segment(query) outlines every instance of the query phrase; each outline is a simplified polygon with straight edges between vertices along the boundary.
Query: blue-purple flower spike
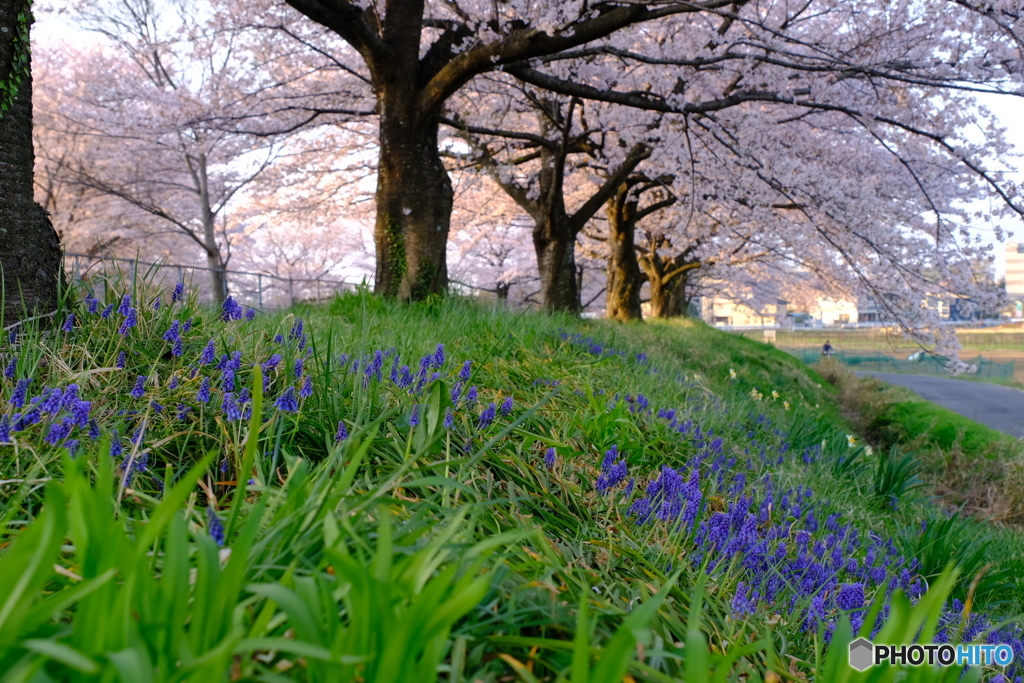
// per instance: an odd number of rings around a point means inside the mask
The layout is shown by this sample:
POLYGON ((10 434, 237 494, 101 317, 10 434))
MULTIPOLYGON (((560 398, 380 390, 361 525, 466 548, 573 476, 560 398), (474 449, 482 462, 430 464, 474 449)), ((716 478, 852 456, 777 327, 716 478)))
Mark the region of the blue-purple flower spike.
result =
POLYGON ((182 300, 184 296, 184 282, 179 282, 175 284, 172 292, 171 299, 172 303, 178 302, 182 300))
POLYGON ((280 410, 286 412, 297 412, 299 407, 294 388, 289 386, 275 402, 275 406, 280 410))
POLYGON ((335 436, 335 441, 338 442, 344 441, 348 436, 348 432, 345 424, 343 420, 339 420, 337 430, 335 436))
POLYGON ((492 401, 485 410, 480 413, 478 424, 478 428, 483 429, 489 426, 494 420, 496 413, 496 406, 492 401))
POLYGON ((145 385, 147 380, 147 376, 138 375, 134 386, 130 393, 133 398, 139 399, 143 397, 145 392, 145 385))
POLYGON ((555 465, 556 461, 556 451, 555 447, 549 447, 546 452, 544 458, 545 465, 547 469, 553 469, 555 465))
POLYGON ((225 534, 223 526, 216 512, 212 506, 208 506, 206 511, 207 513, 208 531, 211 537, 219 547, 223 547, 225 540, 225 534))

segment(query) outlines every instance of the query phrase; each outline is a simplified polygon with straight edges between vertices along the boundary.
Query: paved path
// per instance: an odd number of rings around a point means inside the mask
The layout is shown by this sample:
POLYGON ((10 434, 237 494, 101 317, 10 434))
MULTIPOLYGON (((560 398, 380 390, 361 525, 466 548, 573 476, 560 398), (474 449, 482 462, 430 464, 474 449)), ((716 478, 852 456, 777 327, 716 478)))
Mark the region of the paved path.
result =
POLYGON ((886 382, 911 389, 923 398, 985 425, 1019 438, 1024 436, 1024 392, 999 385, 930 376, 883 372, 859 371, 857 375, 870 375, 886 382))

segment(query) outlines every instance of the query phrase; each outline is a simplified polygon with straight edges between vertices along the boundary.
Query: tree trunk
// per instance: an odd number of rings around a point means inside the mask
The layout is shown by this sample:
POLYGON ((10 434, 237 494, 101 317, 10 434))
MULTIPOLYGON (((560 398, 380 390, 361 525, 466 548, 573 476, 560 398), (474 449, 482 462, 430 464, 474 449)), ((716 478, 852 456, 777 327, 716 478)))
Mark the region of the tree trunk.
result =
POLYGON ((577 314, 581 311, 580 295, 575 259, 575 231, 568 227, 568 221, 549 218, 535 224, 533 237, 541 283, 541 297, 543 310, 550 312, 565 312, 577 314))
POLYGON ((228 294, 226 269, 219 246, 216 240, 216 217, 212 209, 209 192, 206 154, 200 153, 197 165, 197 172, 195 177, 198 179, 201 209, 201 216, 204 233, 204 247, 214 302, 219 305, 224 303, 228 294))
POLYGON ((33 177, 34 155, 32 135, 32 97, 28 33, 31 20, 29 0, 0 2, 0 82, 8 87, 0 90, 0 260, 3 294, 0 322, 5 326, 36 313, 50 312, 57 307, 59 283, 61 279, 61 250, 58 236, 44 211, 33 201, 33 177), (12 100, 7 98, 12 87, 18 91, 12 100))
POLYGON ((621 321, 637 321, 642 320, 640 293, 642 278, 634 243, 637 203, 629 197, 629 187, 623 184, 609 202, 608 209, 608 250, 606 316, 611 319, 621 321))
POLYGON ((496 285, 496 289, 495 291, 497 300, 503 304, 507 304, 511 285, 512 284, 503 282, 496 285))
POLYGON ((657 317, 663 318, 682 317, 686 317, 688 301, 685 295, 685 291, 687 282, 685 275, 680 275, 667 282, 661 289, 662 295, 659 305, 659 313, 657 317))
MULTIPOLYGON (((689 280, 688 276, 690 271, 685 271, 668 278, 659 273, 649 279, 651 286, 651 298, 650 303, 652 316, 658 318, 686 317, 689 303, 689 298, 686 291, 689 280)), ((668 269, 675 269, 674 265, 670 262, 667 266, 660 269, 663 273, 668 269)))
POLYGON ((453 200, 453 191, 450 179, 438 153, 437 145, 439 122, 436 116, 418 116, 412 105, 412 96, 397 88, 395 92, 385 90, 379 99, 381 103, 380 134, 381 142, 376 196, 377 208, 375 238, 377 259, 375 293, 405 301, 423 299, 432 294, 445 294, 448 287, 446 251, 453 200))

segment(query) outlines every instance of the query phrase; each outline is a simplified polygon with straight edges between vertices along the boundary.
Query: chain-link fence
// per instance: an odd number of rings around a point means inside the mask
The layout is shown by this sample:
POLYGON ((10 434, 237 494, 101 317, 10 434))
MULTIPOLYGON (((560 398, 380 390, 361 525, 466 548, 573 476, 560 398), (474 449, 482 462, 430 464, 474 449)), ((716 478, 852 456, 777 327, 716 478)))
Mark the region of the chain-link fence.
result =
POLYGON ((72 253, 65 253, 65 267, 71 279, 88 284, 102 291, 109 281, 130 282, 133 286, 139 281, 144 281, 157 288, 170 288, 179 282, 184 282, 204 301, 213 302, 218 300, 212 283, 211 272, 219 272, 224 274, 228 294, 240 302, 261 310, 280 308, 297 304, 327 301, 336 294, 354 290, 357 284, 342 280, 323 278, 291 278, 264 273, 227 269, 217 270, 202 266, 184 265, 125 258, 72 253))
MULTIPOLYGON (((922 354, 920 360, 905 360, 882 354, 872 354, 868 353, 854 354, 843 352, 834 352, 832 357, 855 369, 862 370, 882 371, 941 376, 947 376, 951 374, 941 359, 922 354)), ((980 377, 1003 378, 1014 378, 1015 361, 998 362, 979 356, 974 358, 961 358, 962 362, 977 367, 976 375, 980 377)), ((810 349, 796 349, 787 351, 806 363, 814 363, 822 358, 821 351, 810 349)))

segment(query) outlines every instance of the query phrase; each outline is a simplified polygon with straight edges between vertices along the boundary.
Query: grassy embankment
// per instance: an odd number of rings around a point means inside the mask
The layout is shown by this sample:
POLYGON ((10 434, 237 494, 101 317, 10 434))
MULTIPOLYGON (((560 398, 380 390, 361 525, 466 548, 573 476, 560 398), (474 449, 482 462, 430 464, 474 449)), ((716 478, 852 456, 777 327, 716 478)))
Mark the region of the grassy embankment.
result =
POLYGON ((905 453, 913 453, 923 476, 947 504, 965 509, 976 515, 1004 523, 1024 524, 1024 442, 924 400, 912 391, 871 378, 858 378, 839 362, 829 359, 811 366, 838 389, 838 398, 855 429, 877 448, 885 450, 895 447, 905 453))
MULTIPOLYGON (((226 320, 194 304, 136 291, 131 300, 85 303, 65 329, 45 334, 31 324, 0 344, 4 372, 0 388, 0 668, 6 680, 547 681, 867 680, 845 664, 851 628, 884 642, 909 642, 925 623, 924 640, 1011 642, 1024 658, 1022 632, 1001 622, 1024 609, 1022 542, 1017 532, 942 513, 919 486, 914 461, 852 443, 831 386, 785 353, 690 322, 631 326, 490 311, 454 299, 417 306, 393 306, 366 296, 348 296, 325 308, 226 320), (961 566, 958 578, 941 572, 951 558, 961 566)), ((955 681, 961 672, 923 667, 871 680, 955 681)))

